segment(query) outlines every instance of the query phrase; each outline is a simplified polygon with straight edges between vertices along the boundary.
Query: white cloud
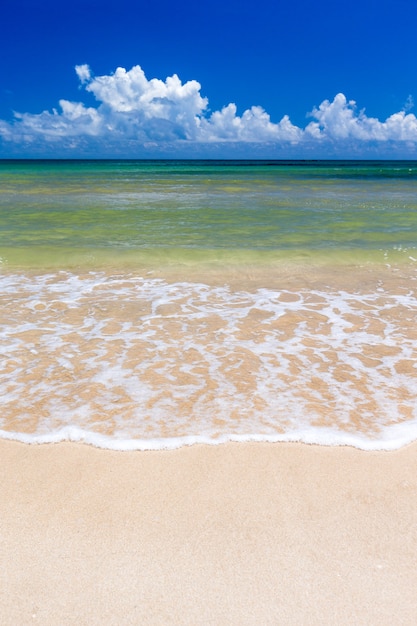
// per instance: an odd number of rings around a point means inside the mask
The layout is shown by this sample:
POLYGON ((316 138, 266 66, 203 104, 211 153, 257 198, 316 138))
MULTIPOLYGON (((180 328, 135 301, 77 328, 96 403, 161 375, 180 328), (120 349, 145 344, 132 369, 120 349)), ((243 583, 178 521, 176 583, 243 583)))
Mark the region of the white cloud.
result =
POLYGON ((7 134, 6 139, 18 141, 23 138, 28 142, 34 141, 37 137, 42 136, 47 140, 54 141, 66 137, 72 137, 82 135, 99 136, 102 128, 102 120, 98 111, 92 107, 87 108, 81 103, 75 103, 65 100, 60 100, 61 114, 55 109, 51 112, 45 111, 40 114, 20 113, 15 113, 15 122, 12 124, 6 124, 7 128, 6 130, 7 134))
POLYGON ((356 113, 356 101, 348 101, 343 93, 338 93, 332 102, 325 100, 310 114, 318 121, 309 123, 304 132, 317 139, 343 140, 376 141, 417 141, 417 119, 414 114, 407 114, 403 111, 391 115, 384 123, 376 118, 366 116, 364 110, 356 113))
POLYGON ((91 71, 88 65, 86 64, 82 64, 84 65, 79 65, 75 66, 75 70, 80 81, 83 84, 89 81, 91 77, 91 71))
POLYGON ((287 114, 278 123, 272 122, 268 113, 261 106, 253 106, 238 116, 236 104, 230 103, 219 111, 209 112, 207 98, 201 95, 201 85, 193 79, 183 84, 176 74, 163 80, 155 78, 148 80, 140 66, 135 66, 128 70, 120 67, 112 74, 95 77, 87 63, 75 67, 81 86, 95 97, 97 105, 87 107, 84 103, 59 100, 60 110, 44 111, 40 114, 16 113, 13 122, 0 121, 0 136, 6 142, 24 145, 60 142, 72 149, 96 142, 97 149, 117 146, 120 151, 162 146, 197 145, 225 146, 255 144, 290 148, 296 146, 310 150, 326 146, 330 149, 345 150, 375 144, 398 142, 413 148, 417 140, 417 117, 408 112, 414 103, 410 95, 403 110, 390 116, 384 122, 366 115, 364 110, 357 111, 355 102, 346 98, 341 92, 331 101, 325 100, 309 114, 314 119, 303 128, 293 125, 287 114))
POLYGON ((244 112, 240 118, 237 114, 237 106, 232 102, 220 111, 215 112, 207 119, 202 119, 198 135, 199 141, 219 141, 258 142, 299 142, 302 137, 302 130, 291 123, 287 115, 277 124, 271 122, 269 114, 260 106, 254 106, 244 112))

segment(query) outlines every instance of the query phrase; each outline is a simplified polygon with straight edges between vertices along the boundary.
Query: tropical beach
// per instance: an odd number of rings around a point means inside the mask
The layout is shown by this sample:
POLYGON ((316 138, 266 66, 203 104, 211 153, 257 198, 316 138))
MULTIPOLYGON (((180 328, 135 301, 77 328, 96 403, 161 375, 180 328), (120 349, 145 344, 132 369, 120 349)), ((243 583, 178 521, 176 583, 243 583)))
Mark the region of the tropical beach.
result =
POLYGON ((324 624, 412 624, 415 613, 416 487, 417 393, 416 277, 415 162, 141 161, 3 161, 0 165, 1 398, 0 441, 4 479, 1 489, 2 621, 6 624, 147 624, 324 624))
POLYGON ((0 118, 0 626, 138 626, 288 626, 415 626, 417 611, 417 194, 416 2, 375 2, 212 0, 208 3, 75 0, 65 6, 53 0, 5 0, 2 4, 0 118))

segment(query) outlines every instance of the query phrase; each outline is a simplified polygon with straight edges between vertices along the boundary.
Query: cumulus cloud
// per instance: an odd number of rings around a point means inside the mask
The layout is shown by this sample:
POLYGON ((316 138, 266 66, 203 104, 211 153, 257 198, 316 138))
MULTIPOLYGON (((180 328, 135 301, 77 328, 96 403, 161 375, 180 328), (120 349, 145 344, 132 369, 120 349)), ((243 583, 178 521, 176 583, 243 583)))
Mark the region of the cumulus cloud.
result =
POLYGON ((269 114, 260 106, 253 106, 244 112, 240 118, 237 114, 237 106, 232 102, 220 111, 213 112, 210 117, 201 120, 198 135, 199 141, 216 141, 261 142, 299 142, 302 137, 302 130, 291 123, 287 115, 277 124, 271 122, 269 114))
POLYGON ((271 121, 270 116, 261 106, 253 106, 239 115, 236 104, 231 103, 219 110, 211 112, 208 107, 208 99, 201 94, 201 86, 195 79, 183 83, 176 74, 163 80, 155 78, 149 80, 139 65, 127 70, 119 66, 113 74, 95 76, 87 64, 74 67, 82 88, 92 94, 97 102, 96 106, 87 106, 82 102, 74 102, 63 99, 59 101, 59 108, 37 114, 29 113, 16 113, 13 122, 0 121, 0 135, 4 142, 29 145, 39 143, 67 145, 71 149, 85 145, 116 146, 126 151, 163 145, 243 145, 252 144, 287 147, 295 146, 311 148, 322 146, 364 146, 370 143, 403 142, 412 145, 417 144, 417 118, 409 111, 414 101, 410 95, 402 111, 395 113, 383 121, 367 116, 364 110, 357 110, 355 102, 346 98, 341 92, 331 101, 326 99, 309 114, 312 119, 304 128, 294 125, 287 114, 278 122, 271 121))
POLYGON ((316 139, 346 140, 351 139, 365 142, 370 141, 408 141, 417 142, 417 119, 414 114, 408 114, 404 111, 399 112, 392 115, 382 122, 376 118, 366 116, 364 109, 356 113, 356 103, 352 100, 348 101, 343 93, 338 93, 332 102, 325 100, 310 114, 318 121, 309 123, 305 130, 305 135, 310 135, 316 139))

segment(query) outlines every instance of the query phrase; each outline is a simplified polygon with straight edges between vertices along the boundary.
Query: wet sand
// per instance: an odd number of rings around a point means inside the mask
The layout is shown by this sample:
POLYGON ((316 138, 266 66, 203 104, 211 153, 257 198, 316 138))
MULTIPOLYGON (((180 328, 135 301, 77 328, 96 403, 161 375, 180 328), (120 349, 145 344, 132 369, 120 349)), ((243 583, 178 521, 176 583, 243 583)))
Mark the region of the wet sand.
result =
MULTIPOLYGON (((2 404, 0 428, 24 442, 65 440, 64 429, 78 430, 77 441, 88 432, 88 442, 101 446, 96 437, 109 437, 104 447, 132 448, 161 447, 151 442, 163 439, 204 443, 230 433, 241 438, 256 434, 267 440, 299 440, 317 443, 339 443, 370 448, 397 446, 413 440, 417 413, 415 400, 417 348, 415 270, 409 267, 400 269, 367 268, 360 271, 345 267, 344 275, 328 267, 326 271, 277 276, 259 268, 232 288, 220 284, 221 275, 201 273, 201 282, 169 282, 127 274, 62 272, 36 275, 2 274, 0 326, 5 358, 0 361, 2 404)), ((225 271, 229 285, 239 277, 225 271)))
POLYGON ((360 624, 415 624, 417 609, 417 443, 394 452, 363 452, 348 447, 332 448, 294 444, 231 444, 216 446, 198 446, 158 452, 112 452, 72 443, 37 446, 1 441, 2 477, 0 488, 0 600, 2 625, 191 624, 195 625, 360 624))

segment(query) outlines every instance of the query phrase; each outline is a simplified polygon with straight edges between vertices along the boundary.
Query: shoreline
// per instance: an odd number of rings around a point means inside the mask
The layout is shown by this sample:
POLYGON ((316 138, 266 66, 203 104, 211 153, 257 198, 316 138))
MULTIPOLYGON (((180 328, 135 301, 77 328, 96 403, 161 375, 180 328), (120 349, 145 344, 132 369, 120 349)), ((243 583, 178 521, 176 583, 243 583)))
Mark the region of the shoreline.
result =
POLYGON ((270 435, 260 434, 254 434, 244 435, 225 433, 212 438, 208 436, 186 435, 179 437, 168 437, 164 439, 119 439, 91 431, 85 431, 73 426, 65 427, 48 435, 35 435, 24 432, 13 432, 0 429, 0 441, 5 441, 32 446, 70 444, 90 446, 96 449, 111 452, 134 452, 138 453, 159 452, 168 452, 196 446, 213 447, 235 444, 246 445, 258 444, 265 445, 303 445, 330 448, 350 448, 363 452, 372 452, 381 453, 398 451, 410 445, 417 444, 417 436, 412 437, 407 432, 411 426, 416 427, 415 420, 411 424, 406 421, 404 425, 396 424, 389 426, 391 438, 387 436, 383 439, 376 439, 366 438, 359 433, 345 434, 342 440, 342 433, 323 428, 313 436, 295 433, 270 435))
MULTIPOLYGON (((233 438, 349 444, 368 449, 398 447, 416 439, 415 368, 415 296, 410 276, 351 273, 349 278, 361 282, 361 290, 353 288, 344 277, 331 272, 329 277, 340 284, 321 291, 313 275, 298 277, 306 287, 250 290, 258 281, 239 278, 239 288, 188 283, 168 283, 159 279, 120 275, 46 275, 37 281, 25 276, 3 277, 1 324, 5 339, 3 348, 8 357, 0 368, 3 382, 3 409, 0 419, 0 430, 23 440, 85 439, 101 447, 162 448, 161 442, 198 442, 233 438)), ((283 277, 274 277, 283 285, 283 277)))
POLYGON ((415 557, 417 549, 417 443, 389 452, 360 451, 352 448, 283 443, 231 443, 218 446, 197 445, 170 451, 115 452, 75 443, 32 445, 0 440, 3 474, 0 503, 1 561, 0 586, 3 624, 160 624, 352 624, 413 624, 417 610, 415 557))

